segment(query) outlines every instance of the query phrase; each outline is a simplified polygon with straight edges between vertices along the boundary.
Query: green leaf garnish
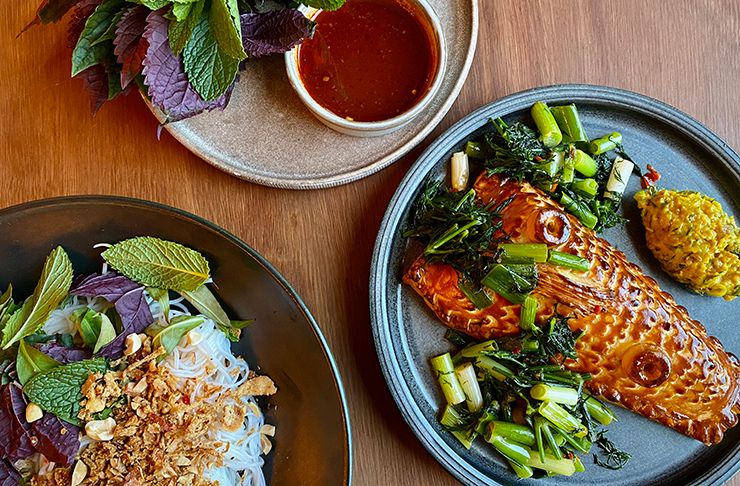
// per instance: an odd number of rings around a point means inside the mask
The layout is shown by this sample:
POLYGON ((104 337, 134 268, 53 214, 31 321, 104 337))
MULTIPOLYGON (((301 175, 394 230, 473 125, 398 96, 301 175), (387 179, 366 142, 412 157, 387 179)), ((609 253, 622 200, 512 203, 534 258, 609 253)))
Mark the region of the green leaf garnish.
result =
POLYGON ((99 41, 113 25, 113 21, 126 4, 125 0, 110 0, 97 7, 95 11, 88 19, 72 54, 72 73, 73 77, 88 68, 111 59, 115 62, 113 41, 99 41))
POLYGON ((187 16, 181 18, 177 17, 178 13, 182 16, 184 14, 179 9, 177 14, 174 9, 180 6, 178 5, 173 6, 173 14, 177 18, 171 21, 168 28, 168 34, 170 47, 176 57, 182 52, 192 35, 193 31, 199 20, 203 11, 205 4, 205 0, 200 0, 190 6, 187 16))
POLYGON ((234 81, 238 72, 239 59, 232 57, 221 49, 211 33, 210 26, 210 12, 203 12, 194 28, 192 36, 185 46, 183 53, 183 61, 186 74, 191 85, 204 101, 210 101, 224 94, 234 81))
POLYGON ((231 341, 238 341, 240 336, 240 330, 253 322, 255 320, 237 321, 230 320, 228 316, 218 301, 205 284, 193 292, 188 292, 184 291, 179 293, 202 314, 210 319, 212 319, 227 336, 231 341))
POLYGON ((229 56, 238 60, 246 59, 247 56, 243 46, 241 35, 241 25, 239 21, 238 7, 235 0, 212 0, 212 6, 209 24, 211 33, 213 37, 222 51, 229 56))
MULTIPOLYGON (((180 315, 173 318, 168 326, 165 327, 154 324, 148 327, 144 332, 152 338, 152 349, 155 350, 161 346, 165 347, 167 354, 171 353, 181 340, 188 332, 202 324, 204 321, 203 317, 199 316, 180 315)), ((167 355, 161 355, 157 358, 157 362, 161 362, 167 355)))
POLYGON ((345 0, 303 0, 300 2, 307 6, 319 9, 326 10, 336 10, 344 4, 345 0))
POLYGON ((28 345, 21 341, 18 352, 18 358, 16 364, 16 369, 20 383, 23 385, 34 376, 41 372, 49 370, 61 365, 61 363, 46 355, 34 347, 28 345))
POLYGON ((45 411, 55 414, 61 419, 80 426, 80 422, 77 416, 80 410, 80 402, 83 398, 81 389, 91 373, 104 373, 108 367, 105 359, 99 358, 91 360, 85 360, 65 365, 58 366, 52 369, 38 373, 24 385, 23 390, 30 401, 36 404, 45 411))
POLYGON ((85 345, 93 350, 93 354, 97 354, 101 348, 115 339, 117 335, 116 329, 108 315, 101 313, 89 308, 82 308, 77 310, 70 315, 69 319, 74 322, 85 345))
POLYGON ((165 320, 169 322, 170 303, 169 294, 168 290, 149 287, 145 289, 151 297, 158 302, 163 312, 165 320))
POLYGON ((3 328, 3 337, 1 345, 3 349, 7 349, 14 343, 35 332, 44 324, 52 310, 56 308, 68 293, 72 280, 73 272, 71 263, 66 253, 61 247, 57 247, 46 259, 41 277, 33 294, 23 305, 20 309, 12 314, 3 328))
POLYGON ((151 237, 138 237, 123 241, 112 246, 102 253, 102 256, 109 265, 127 277, 145 286, 178 291, 194 291, 208 279, 210 270, 207 260, 199 253, 180 244, 151 237))

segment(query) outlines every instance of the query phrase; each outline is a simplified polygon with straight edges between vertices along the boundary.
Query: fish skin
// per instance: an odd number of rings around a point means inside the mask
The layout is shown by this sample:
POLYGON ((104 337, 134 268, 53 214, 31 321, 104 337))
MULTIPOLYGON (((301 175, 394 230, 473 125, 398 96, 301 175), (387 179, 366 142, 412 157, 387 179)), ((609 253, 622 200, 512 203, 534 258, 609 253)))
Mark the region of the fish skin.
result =
MULTIPOLYGON (((624 255, 564 211, 562 207, 536 188, 498 175, 488 177, 483 173, 475 184, 476 193, 485 205, 494 201, 494 207, 513 195, 513 199, 501 212, 502 230, 516 243, 548 243, 549 249, 582 256, 589 260, 591 269, 583 273, 539 262, 540 281, 532 294, 539 302, 536 322, 542 323, 557 312, 572 317, 568 322, 572 330, 584 330, 585 334, 576 344, 578 361, 569 360, 565 363, 572 371, 592 373, 593 377, 585 386, 591 392, 709 445, 720 443, 726 430, 736 425, 740 394, 740 361, 732 354, 725 351, 719 340, 707 334, 702 324, 690 318, 686 308, 676 304, 671 294, 661 291, 655 279, 643 274, 638 266, 627 261, 624 255)), ((452 268, 440 262, 425 266, 423 257, 418 257, 403 277, 403 281, 412 286, 445 324, 481 340, 518 333, 519 307, 494 294, 492 307, 478 311, 457 287, 457 276, 452 268)))

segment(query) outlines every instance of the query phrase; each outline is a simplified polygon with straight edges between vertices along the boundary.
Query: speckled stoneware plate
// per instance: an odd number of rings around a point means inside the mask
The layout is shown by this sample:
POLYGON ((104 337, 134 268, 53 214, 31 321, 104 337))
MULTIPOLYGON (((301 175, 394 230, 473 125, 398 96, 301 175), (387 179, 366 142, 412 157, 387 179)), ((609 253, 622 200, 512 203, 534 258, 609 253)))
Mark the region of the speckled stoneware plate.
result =
MULTIPOLYGON (((478 0, 428 0, 441 21, 447 46, 448 62, 442 86, 428 107, 407 126, 396 132, 375 138, 359 138, 341 134, 326 127, 314 117, 301 101, 290 85, 282 56, 276 55, 248 63, 235 87, 229 106, 222 112, 216 111, 167 125, 166 129, 179 141, 194 153, 221 170, 254 183, 281 188, 308 189, 331 187, 353 181, 378 171, 400 158, 425 138, 444 117, 459 93, 470 69, 476 45, 478 28, 478 0)), ((162 121, 161 114, 153 111, 162 121)))
POLYGON ((277 426, 272 450, 265 458, 264 472, 269 486, 338 486, 351 484, 352 454, 350 429, 344 393, 336 364, 317 324, 297 293, 269 262, 239 239, 208 221, 179 210, 150 202, 109 196, 75 196, 36 201, 0 210, 0 226, 3 236, 0 242, 0 285, 12 283, 17 296, 31 295, 47 254, 58 245, 63 246, 70 256, 76 274, 99 271, 103 260, 92 246, 100 242, 116 242, 130 237, 148 235, 178 242, 200 251, 209 261, 212 276, 218 287, 218 294, 234 316, 257 319, 243 333, 241 340, 233 345, 235 352, 245 358, 252 368, 271 377, 278 387, 278 393, 260 402, 268 422, 277 426))
MULTIPOLYGON (((651 163, 661 175, 660 187, 697 190, 716 198, 728 213, 740 216, 740 157, 710 130, 685 114, 661 102, 629 92, 603 87, 576 85, 563 85, 530 90, 507 97, 481 108, 452 127, 427 149, 405 177, 390 204, 378 236, 372 263, 370 305, 374 337, 381 365, 390 389, 406 421, 429 452, 456 478, 467 485, 515 484, 520 485, 611 485, 630 486, 719 485, 730 479, 740 467, 740 427, 729 430, 719 445, 708 447, 675 431, 618 407, 613 407, 620 421, 610 427, 610 436, 618 446, 632 454, 629 464, 621 471, 610 471, 594 465, 589 457, 584 457, 586 471, 570 477, 556 477, 543 480, 518 480, 501 458, 488 444, 479 440, 469 452, 439 426, 437 418, 444 401, 429 365, 429 358, 453 349, 443 338, 446 327, 440 323, 416 293, 401 283, 401 276, 415 256, 400 235, 410 206, 418 195, 427 177, 440 178, 446 173, 450 156, 468 140, 491 128, 489 118, 502 117, 507 123, 521 120, 533 127, 529 113, 531 105, 540 100, 553 104, 575 102, 588 134, 598 136, 616 131, 622 133, 625 149, 642 168, 651 163)), ((740 334, 737 326, 740 313, 740 298, 729 303, 719 298, 693 294, 664 274, 646 247, 638 210, 632 197, 639 188, 639 181, 633 176, 625 193, 623 212, 632 221, 623 228, 614 228, 604 233, 604 237, 651 276, 714 335, 720 339, 728 351, 740 356, 740 334)))

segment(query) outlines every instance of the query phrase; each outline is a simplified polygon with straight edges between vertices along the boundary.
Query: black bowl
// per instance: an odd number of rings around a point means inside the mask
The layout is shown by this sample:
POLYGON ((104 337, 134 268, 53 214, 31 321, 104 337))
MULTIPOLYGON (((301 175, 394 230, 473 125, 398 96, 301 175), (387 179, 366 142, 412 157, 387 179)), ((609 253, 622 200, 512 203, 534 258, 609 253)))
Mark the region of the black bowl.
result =
POLYGON ((103 196, 75 196, 40 200, 0 210, 0 285, 13 284, 16 298, 31 295, 46 257, 58 245, 64 247, 71 259, 76 274, 100 271, 102 260, 93 245, 102 242, 112 243, 135 236, 152 236, 181 243, 198 251, 208 259, 218 294, 234 317, 257 319, 243 333, 241 340, 233 345, 235 352, 245 358, 250 365, 273 379, 278 387, 278 393, 262 402, 267 422, 277 426, 273 450, 266 456, 265 475, 270 486, 306 486, 347 485, 351 483, 352 455, 350 429, 344 393, 335 362, 318 326, 299 296, 286 280, 258 253, 231 234, 209 222, 180 210, 141 200, 103 196))

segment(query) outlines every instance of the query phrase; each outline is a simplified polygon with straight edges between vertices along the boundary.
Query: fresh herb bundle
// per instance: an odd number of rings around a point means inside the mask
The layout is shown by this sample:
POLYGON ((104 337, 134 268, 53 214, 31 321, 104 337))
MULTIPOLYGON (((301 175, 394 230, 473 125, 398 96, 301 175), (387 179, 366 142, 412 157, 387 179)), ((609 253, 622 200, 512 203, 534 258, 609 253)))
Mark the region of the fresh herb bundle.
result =
MULTIPOLYGON (((300 4, 289 0, 44 0, 37 13, 37 17, 29 26, 60 21, 71 9, 68 43, 72 51, 72 76, 81 78, 90 93, 92 110, 96 113, 104 102, 128 93, 136 83, 147 94, 152 103, 166 115, 165 123, 181 120, 217 108, 222 110, 227 106, 243 60, 287 51, 313 35, 315 24, 296 9, 300 4)), ((303 5, 335 11, 345 0, 302 0, 303 5)))

